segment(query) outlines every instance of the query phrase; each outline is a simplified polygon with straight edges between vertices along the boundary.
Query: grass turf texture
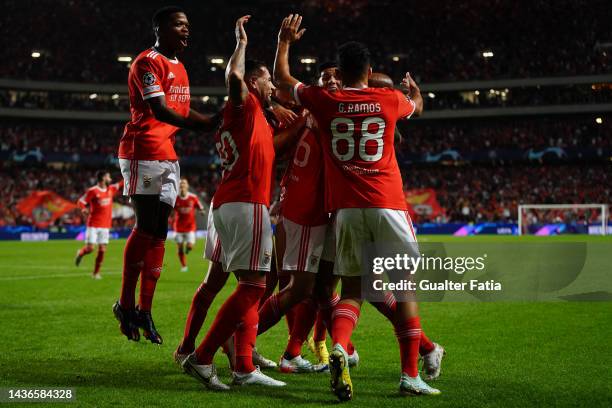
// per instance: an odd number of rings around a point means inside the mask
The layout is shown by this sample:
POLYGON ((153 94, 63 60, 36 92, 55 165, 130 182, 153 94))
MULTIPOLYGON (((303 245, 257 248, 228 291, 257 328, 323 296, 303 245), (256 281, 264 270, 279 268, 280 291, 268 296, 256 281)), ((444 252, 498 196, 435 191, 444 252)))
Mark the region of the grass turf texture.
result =
MULTIPOLYGON (((95 255, 89 255, 77 269, 73 263, 73 256, 80 243, 72 241, 54 241, 42 243, 0 242, 0 387, 27 388, 73 387, 77 389, 75 406, 178 406, 317 406, 337 403, 330 391, 328 374, 288 375, 272 372, 271 376, 289 383, 284 389, 248 387, 221 394, 209 392, 192 378, 182 373, 173 361, 172 354, 182 335, 186 314, 194 291, 204 277, 207 266, 200 258, 203 246, 201 240, 189 257, 189 273, 180 273, 174 243, 168 242, 164 269, 156 294, 153 313, 158 328, 164 337, 164 345, 156 347, 143 339, 139 343, 129 342, 120 334, 110 308, 119 295, 123 241, 111 241, 102 270, 105 279, 95 282, 89 275, 95 255)), ((444 361, 442 378, 432 384, 444 392, 438 397, 407 398, 398 396, 399 366, 397 346, 390 324, 369 305, 365 305, 353 339, 361 357, 361 365, 352 371, 355 394, 350 406, 471 406, 610 406, 612 398, 611 376, 612 302, 549 302, 545 303, 425 303, 420 306, 423 327, 432 339, 444 345, 448 353, 444 361)), ((282 322, 258 339, 258 350, 276 360, 283 351, 287 337, 286 323, 282 322)), ((221 303, 235 286, 233 277, 210 309, 203 331, 209 326, 221 303)), ((230 374, 224 354, 219 352, 215 360, 222 380, 228 383, 230 374)), ((470 242, 517 241, 516 237, 475 237, 462 239, 470 242)), ((594 237, 559 237, 558 240, 588 240, 612 243, 610 239, 594 237)), ((438 241, 441 237, 421 237, 422 240, 438 241)), ((523 237, 522 242, 543 238, 523 237)))

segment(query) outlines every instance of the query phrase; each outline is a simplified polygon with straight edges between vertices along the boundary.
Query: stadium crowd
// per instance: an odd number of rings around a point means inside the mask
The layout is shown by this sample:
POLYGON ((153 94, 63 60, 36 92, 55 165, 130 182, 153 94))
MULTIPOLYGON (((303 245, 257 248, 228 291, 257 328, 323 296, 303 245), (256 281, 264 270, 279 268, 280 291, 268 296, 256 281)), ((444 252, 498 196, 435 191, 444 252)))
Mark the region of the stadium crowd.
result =
MULTIPOLYGON (((584 86, 544 87, 539 89, 533 88, 492 89, 480 91, 448 92, 426 92, 425 105, 426 111, 445 109, 487 108, 522 106, 535 106, 606 103, 612 100, 612 89, 608 86, 596 89, 589 85, 584 86)), ((126 95, 122 94, 73 93, 58 91, 33 91, 0 89, 0 101, 4 107, 13 108, 125 112, 129 111, 129 102, 126 95)), ((214 112, 220 110, 224 101, 223 97, 215 96, 192 96, 192 105, 194 109, 206 112, 214 112)))
MULTIPOLYGON (((612 203, 612 174, 609 163, 589 166, 570 165, 456 166, 413 166, 402 171, 406 189, 435 188, 440 205, 445 209, 445 216, 427 217, 417 216, 414 221, 418 223, 427 221, 446 222, 517 221, 517 204, 526 203, 612 203)), ((95 169, 67 167, 63 168, 31 167, 10 167, 0 170, 0 177, 5 180, 0 189, 3 199, 0 203, 0 226, 11 225, 28 225, 30 221, 21 216, 16 209, 17 202, 34 190, 45 189, 52 190, 67 199, 75 202, 85 190, 95 184, 95 169)), ((204 202, 209 203, 219 181, 219 173, 213 169, 186 169, 182 172, 189 180, 191 189, 204 202)), ((78 211, 62 217, 61 222, 69 224, 81 224, 84 220, 78 211)), ((114 169, 111 175, 118 181, 121 175, 114 169)), ((123 197, 118 196, 119 203, 128 203, 123 197)), ((277 177, 281 176, 283 172, 277 172, 277 177)))
MULTIPOLYGON (((306 27, 310 21, 322 22, 326 30, 311 30, 296 50, 296 58, 331 59, 331 52, 348 31, 355 33, 355 39, 367 42, 374 54, 375 68, 397 77, 409 69, 420 83, 477 79, 600 74, 610 72, 611 58, 604 42, 610 40, 611 9, 607 0, 563 0, 551 2, 545 0, 495 1, 476 0, 461 4, 439 1, 405 3, 399 0, 363 1, 308 0, 298 6, 306 27)), ((13 63, 0 65, 0 77, 63 81, 125 83, 127 76, 126 62, 118 62, 118 56, 133 56, 154 42, 148 16, 162 4, 161 0, 128 3, 118 0, 107 0, 102 8, 97 1, 6 0, 0 18, 1 37, 13 39, 3 45, 3 57, 13 63), (42 13, 27 13, 34 8, 46 11, 42 13), (31 17, 26 20, 18 17, 25 14, 31 17), (104 21, 117 23, 99 24, 104 21)), ((239 1, 228 3, 221 0, 203 2, 185 2, 191 21, 191 45, 184 56, 192 85, 223 85, 223 64, 210 62, 213 57, 227 59, 233 39, 232 25, 236 15, 253 14, 249 32, 249 41, 256 46, 249 49, 249 56, 271 62, 276 44, 277 26, 268 24, 296 10, 296 6, 282 1, 239 1)), ((295 75, 306 79, 312 71, 312 64, 304 60, 300 67, 295 63, 295 75)))
MULTIPOLYGON (((398 153, 399 158, 407 154, 436 154, 449 148, 463 152, 471 152, 481 150, 512 148, 527 149, 540 149, 548 147, 575 148, 585 148, 590 147, 602 149, 612 147, 612 141, 609 136, 612 132, 612 119, 609 115, 602 118, 602 123, 598 124, 592 116, 573 118, 523 118, 486 120, 478 119, 448 122, 444 121, 432 121, 406 122, 399 125, 405 139, 398 153)), ((18 154, 36 149, 43 153, 89 154, 112 155, 116 153, 119 139, 123 131, 123 124, 91 124, 83 125, 41 122, 28 125, 15 122, 8 122, 0 125, 0 153, 18 154)), ((177 150, 182 157, 193 156, 216 157, 216 152, 211 134, 203 134, 182 130, 177 138, 177 150)))

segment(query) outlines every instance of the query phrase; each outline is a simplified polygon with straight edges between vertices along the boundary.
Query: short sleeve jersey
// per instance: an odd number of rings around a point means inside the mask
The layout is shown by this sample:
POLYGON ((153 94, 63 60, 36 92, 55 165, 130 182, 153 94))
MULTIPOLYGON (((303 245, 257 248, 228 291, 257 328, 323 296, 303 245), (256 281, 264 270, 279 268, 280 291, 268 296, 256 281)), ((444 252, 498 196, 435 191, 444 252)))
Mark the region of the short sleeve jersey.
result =
POLYGON ((113 199, 117 192, 121 190, 123 186, 123 181, 109 186, 105 189, 100 188, 98 185, 89 188, 85 194, 79 198, 78 203, 81 208, 85 208, 89 207, 89 215, 87 221, 87 227, 106 228, 111 228, 112 224, 112 215, 113 199))
POLYGON ((177 160, 178 158, 174 149, 175 135, 179 128, 160 121, 155 118, 146 100, 157 97, 165 97, 167 107, 173 110, 182 116, 187 117, 190 109, 190 91, 187 73, 182 63, 177 59, 169 59, 154 49, 149 49, 138 55, 131 65, 128 77, 128 84, 131 120, 126 124, 119 146, 119 158, 141 160, 177 160))
POLYGON ((401 174, 394 151, 394 130, 398 119, 410 117, 415 109, 415 104, 400 92, 389 88, 372 88, 356 89, 346 88, 331 93, 320 87, 308 86, 298 83, 293 90, 294 99, 311 112, 317 121, 319 130, 317 134, 320 139, 325 161, 325 185, 326 209, 331 212, 343 208, 384 208, 406 210, 401 174))
POLYGON ((250 93, 241 105, 235 105, 229 102, 224 107, 222 124, 215 136, 216 146, 221 160, 222 170, 222 177, 214 197, 214 209, 228 202, 246 202, 263 204, 269 207, 270 201, 273 167, 275 156, 273 141, 273 131, 266 119, 260 102, 254 94, 250 93))
POLYGON ((178 195, 174 208, 175 214, 173 225, 174 231, 181 233, 195 231, 196 229, 196 219, 195 214, 197 209, 201 210, 203 207, 196 195, 192 193, 188 193, 185 197, 178 195))

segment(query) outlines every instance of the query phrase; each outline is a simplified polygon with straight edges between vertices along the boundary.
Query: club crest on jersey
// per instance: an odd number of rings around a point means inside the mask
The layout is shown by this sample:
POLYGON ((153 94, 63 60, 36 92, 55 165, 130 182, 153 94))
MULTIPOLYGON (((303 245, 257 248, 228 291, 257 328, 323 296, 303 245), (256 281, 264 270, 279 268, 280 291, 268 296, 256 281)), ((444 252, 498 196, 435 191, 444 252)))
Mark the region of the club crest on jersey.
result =
POLYGON ((150 186, 152 181, 152 177, 148 175, 144 175, 143 178, 143 184, 145 188, 151 187, 150 186))
POLYGON ((271 259, 271 251, 267 250, 265 250, 264 253, 264 257, 263 261, 264 265, 268 265, 270 263, 271 259))
POLYGON ((146 72, 143 76, 143 83, 145 86, 149 86, 154 84, 156 82, 156 78, 154 74, 150 72, 146 72))
POLYGON ((175 75, 171 72, 170 72, 167 77, 168 80, 176 78, 175 77, 175 75))

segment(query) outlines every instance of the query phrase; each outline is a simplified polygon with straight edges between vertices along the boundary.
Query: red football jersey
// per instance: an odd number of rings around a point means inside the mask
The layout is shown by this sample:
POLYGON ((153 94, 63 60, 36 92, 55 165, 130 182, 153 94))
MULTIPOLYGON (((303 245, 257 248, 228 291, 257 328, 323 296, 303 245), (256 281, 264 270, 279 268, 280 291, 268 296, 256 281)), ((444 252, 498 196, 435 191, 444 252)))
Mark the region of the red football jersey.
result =
POLYGON ((314 125, 312 115, 307 120, 307 124, 301 135, 298 143, 294 150, 293 159, 289 164, 283 176, 281 183, 280 203, 282 216, 298 224, 312 226, 326 224, 329 220, 328 214, 325 210, 325 199, 323 171, 324 162, 322 149, 315 133, 317 130, 314 125))
POLYGON ((175 207, 174 206, 175 212, 173 227, 174 231, 179 233, 194 231, 196 230, 196 219, 195 215, 196 209, 202 210, 204 208, 196 195, 189 193, 184 197, 179 194, 176 200, 175 207))
POLYGON ((361 89, 345 88, 334 92, 330 92, 320 87, 308 86, 298 83, 295 87, 293 93, 295 99, 312 113, 317 122, 325 160, 325 185, 326 209, 331 212, 343 208, 384 208, 406 210, 407 206, 404 196, 401 175, 394 151, 394 130, 398 119, 410 117, 415 109, 415 104, 397 90, 386 88, 367 88, 361 89))
POLYGON ((214 196, 214 209, 227 202, 244 202, 257 203, 269 206, 270 200, 272 176, 275 154, 273 142, 273 132, 265 117, 261 104, 254 94, 250 93, 244 103, 238 107, 228 101, 223 110, 223 122, 215 137, 217 150, 220 156, 222 164, 222 178, 214 196))
POLYGON ((113 198, 123 187, 123 181, 109 186, 105 189, 103 189, 96 185, 88 189, 86 193, 78 199, 78 203, 81 208, 87 208, 89 205, 89 214, 86 225, 89 227, 104 228, 111 228, 112 224, 112 214, 113 198))
POLYGON ((168 107, 184 117, 188 117, 190 106, 190 91, 187 73, 182 63, 177 59, 169 59, 153 49, 149 49, 137 56, 130 68, 128 79, 131 119, 125 127, 119 148, 119 158, 142 160, 178 160, 174 149, 175 135, 179 128, 156 120, 146 100, 150 98, 164 96, 168 107))

